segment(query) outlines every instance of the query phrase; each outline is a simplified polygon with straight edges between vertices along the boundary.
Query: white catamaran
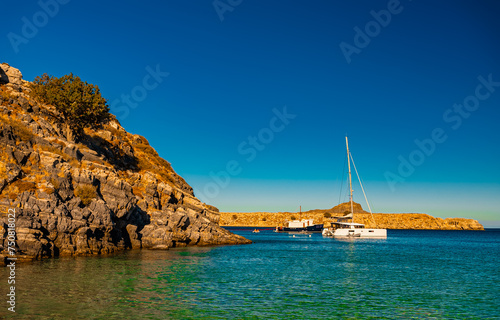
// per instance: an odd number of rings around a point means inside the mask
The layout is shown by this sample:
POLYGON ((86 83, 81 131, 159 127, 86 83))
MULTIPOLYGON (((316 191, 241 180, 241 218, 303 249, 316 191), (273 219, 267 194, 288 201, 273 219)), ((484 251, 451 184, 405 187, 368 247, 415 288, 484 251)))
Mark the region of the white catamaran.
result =
POLYGON ((324 228, 322 232, 323 236, 336 237, 350 237, 373 238, 387 238, 387 229, 367 228, 366 229, 364 224, 353 222, 353 194, 351 174, 351 160, 355 170, 369 210, 372 218, 376 226, 371 209, 367 200, 365 192, 355 165, 349 150, 348 139, 346 136, 347 159, 349 176, 350 202, 351 210, 349 214, 340 217, 336 217, 337 221, 331 223, 331 227, 324 228))

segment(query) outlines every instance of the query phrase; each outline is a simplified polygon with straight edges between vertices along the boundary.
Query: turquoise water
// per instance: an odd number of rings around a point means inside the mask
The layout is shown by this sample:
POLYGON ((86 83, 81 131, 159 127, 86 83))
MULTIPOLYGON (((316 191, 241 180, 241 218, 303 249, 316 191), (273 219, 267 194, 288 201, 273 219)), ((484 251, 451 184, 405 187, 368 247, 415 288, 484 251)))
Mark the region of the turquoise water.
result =
MULTIPOLYGON (((256 242, 252 245, 177 249, 166 251, 135 250, 109 257, 90 257, 55 259, 18 266, 16 277, 16 316, 7 311, 7 303, 2 302, 0 317, 27 319, 302 319, 499 319, 500 297, 500 230, 489 230, 484 232, 464 231, 415 231, 389 230, 386 240, 371 240, 357 239, 342 241, 323 237, 319 234, 293 236, 289 234, 266 231, 256 234, 251 233, 251 229, 231 229, 256 242)), ((0 294, 6 298, 8 269, 2 268, 0 272, 0 294)))

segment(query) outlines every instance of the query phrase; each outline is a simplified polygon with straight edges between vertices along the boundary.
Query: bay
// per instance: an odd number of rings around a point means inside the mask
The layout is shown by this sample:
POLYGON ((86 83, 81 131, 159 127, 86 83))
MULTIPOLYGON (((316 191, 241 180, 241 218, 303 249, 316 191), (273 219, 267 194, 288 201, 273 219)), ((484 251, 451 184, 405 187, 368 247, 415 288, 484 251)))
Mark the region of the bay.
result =
MULTIPOLYGON (((362 239, 340 240, 323 237, 319 234, 299 234, 277 233, 267 230, 252 234, 253 228, 227 228, 254 241, 252 245, 180 248, 166 251, 133 250, 106 257, 82 257, 53 259, 18 265, 16 271, 16 313, 9 312, 5 297, 0 310, 1 318, 48 319, 355 319, 498 319, 500 288, 500 230, 464 231, 389 230, 387 239, 362 239)), ((4 298, 8 292, 8 268, 1 268, 0 273, 0 293, 4 298)))

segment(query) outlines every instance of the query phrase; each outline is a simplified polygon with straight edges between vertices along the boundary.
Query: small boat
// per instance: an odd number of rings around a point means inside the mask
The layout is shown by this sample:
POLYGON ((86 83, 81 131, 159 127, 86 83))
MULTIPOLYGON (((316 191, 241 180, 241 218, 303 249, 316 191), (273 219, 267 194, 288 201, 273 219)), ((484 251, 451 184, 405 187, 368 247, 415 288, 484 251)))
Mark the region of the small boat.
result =
POLYGON ((260 230, 259 229, 255 229, 251 232, 256 233, 260 233, 260 230))
POLYGON ((324 224, 314 224, 314 223, 313 219, 304 219, 300 220, 287 221, 285 226, 280 226, 276 227, 276 232, 321 232, 323 229, 324 224))
MULTIPOLYGON (((303 219, 301 220, 294 220, 290 221, 286 220, 285 223, 286 226, 277 226, 274 232, 299 232, 303 233, 312 232, 322 232, 324 224, 314 224, 313 219, 303 219)), ((299 208, 299 219, 302 214, 301 205, 299 208)))
POLYGON ((352 238, 356 237, 363 238, 387 238, 387 229, 369 228, 365 228, 364 224, 353 222, 353 194, 351 172, 351 160, 355 170, 369 210, 372 218, 376 226, 376 224, 373 215, 365 194, 363 186, 355 165, 349 150, 348 142, 348 138, 346 137, 347 158, 349 178, 350 196, 351 211, 347 215, 333 218, 337 218, 336 222, 332 222, 330 227, 323 229, 322 234, 323 236, 332 237, 343 237, 352 238))

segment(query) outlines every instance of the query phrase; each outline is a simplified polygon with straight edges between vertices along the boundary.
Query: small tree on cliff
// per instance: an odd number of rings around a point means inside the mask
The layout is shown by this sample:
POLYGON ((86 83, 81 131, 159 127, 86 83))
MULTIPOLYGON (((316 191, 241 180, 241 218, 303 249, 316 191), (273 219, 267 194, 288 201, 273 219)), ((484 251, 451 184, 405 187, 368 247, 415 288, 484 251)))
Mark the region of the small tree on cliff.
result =
POLYGON ((106 100, 101 95, 98 86, 83 81, 78 77, 71 74, 59 78, 45 74, 41 76, 36 77, 31 86, 31 95, 44 103, 53 105, 61 115, 61 120, 65 125, 65 131, 66 138, 70 141, 74 141, 80 138, 84 132, 84 128, 96 128, 101 124, 109 120, 110 116, 106 100))

